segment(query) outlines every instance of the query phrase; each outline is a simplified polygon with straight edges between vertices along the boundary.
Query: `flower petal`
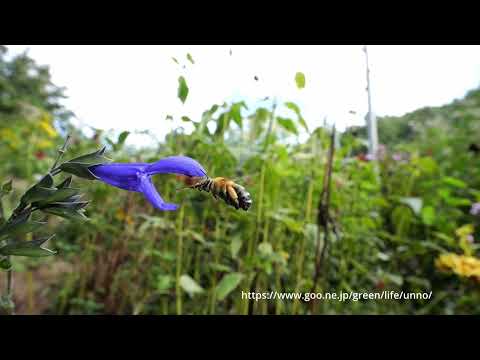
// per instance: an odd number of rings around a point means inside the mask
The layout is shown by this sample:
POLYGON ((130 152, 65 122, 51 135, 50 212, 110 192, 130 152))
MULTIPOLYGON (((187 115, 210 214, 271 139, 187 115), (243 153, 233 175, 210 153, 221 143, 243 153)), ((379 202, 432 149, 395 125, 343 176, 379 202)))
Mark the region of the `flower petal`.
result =
POLYGON ((147 200, 157 209, 165 211, 173 211, 178 209, 177 205, 170 203, 166 203, 161 197, 154 186, 150 177, 150 176, 143 174, 139 177, 140 183, 139 190, 143 193, 147 200))
POLYGON ((191 158, 184 156, 170 156, 172 157, 167 157, 149 165, 144 171, 149 175, 164 173, 169 173, 180 174, 185 175, 191 177, 202 177, 207 175, 203 167, 195 160, 191 158))
POLYGON ((145 163, 112 163, 108 164, 100 165, 89 167, 89 170, 102 181, 108 184, 125 190, 134 191, 139 191, 140 183, 138 175, 144 171, 149 165, 145 163))

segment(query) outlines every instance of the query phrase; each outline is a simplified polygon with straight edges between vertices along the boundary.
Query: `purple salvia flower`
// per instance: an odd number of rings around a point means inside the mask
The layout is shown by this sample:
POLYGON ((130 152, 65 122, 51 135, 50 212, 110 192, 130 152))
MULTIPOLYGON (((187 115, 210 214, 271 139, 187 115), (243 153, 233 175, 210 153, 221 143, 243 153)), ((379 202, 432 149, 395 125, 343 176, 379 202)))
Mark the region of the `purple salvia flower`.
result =
POLYGON ((170 156, 153 163, 112 163, 92 166, 88 169, 101 181, 108 184, 125 190, 143 193, 146 199, 157 209, 164 211, 172 211, 178 209, 177 205, 165 202, 157 191, 152 181, 151 176, 157 174, 179 174, 191 177, 203 177, 207 175, 205 170, 198 162, 191 158, 184 156, 170 156))
POLYGON ((478 203, 474 203, 471 208, 470 213, 472 215, 479 215, 480 213, 480 202, 476 202, 478 203))

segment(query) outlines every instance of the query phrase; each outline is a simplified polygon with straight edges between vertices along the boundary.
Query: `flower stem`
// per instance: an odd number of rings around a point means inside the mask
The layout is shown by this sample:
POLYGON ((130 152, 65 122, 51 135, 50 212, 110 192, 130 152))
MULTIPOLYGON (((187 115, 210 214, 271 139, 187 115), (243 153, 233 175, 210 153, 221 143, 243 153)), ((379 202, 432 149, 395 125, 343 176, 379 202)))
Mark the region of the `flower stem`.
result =
POLYGON ((183 229, 184 207, 181 205, 178 218, 178 237, 177 241, 176 264, 176 309, 177 315, 182 315, 182 297, 180 285, 180 280, 182 269, 182 261, 183 239, 183 229))
POLYGON ((58 163, 60 161, 64 154, 68 145, 68 143, 71 137, 70 134, 68 134, 65 141, 63 145, 59 150, 58 148, 58 154, 56 159, 50 171, 52 172, 55 170, 58 163))

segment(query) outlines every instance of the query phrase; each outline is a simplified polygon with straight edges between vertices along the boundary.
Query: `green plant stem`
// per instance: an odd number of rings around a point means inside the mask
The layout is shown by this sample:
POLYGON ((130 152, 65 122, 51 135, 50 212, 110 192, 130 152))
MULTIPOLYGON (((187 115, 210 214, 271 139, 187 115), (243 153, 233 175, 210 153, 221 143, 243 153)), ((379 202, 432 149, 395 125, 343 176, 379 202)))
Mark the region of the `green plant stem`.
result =
POLYGON ((60 161, 64 154, 67 148, 68 144, 69 141, 71 137, 68 133, 65 141, 63 145, 59 150, 58 148, 58 154, 56 159, 53 165, 52 164, 51 172, 53 172, 54 168, 55 170, 59 161, 60 161))
POLYGON ((182 315, 182 296, 180 284, 180 279, 182 271, 182 266, 183 234, 183 228, 184 208, 182 205, 179 212, 177 231, 178 234, 176 254, 176 311, 177 315, 182 315))

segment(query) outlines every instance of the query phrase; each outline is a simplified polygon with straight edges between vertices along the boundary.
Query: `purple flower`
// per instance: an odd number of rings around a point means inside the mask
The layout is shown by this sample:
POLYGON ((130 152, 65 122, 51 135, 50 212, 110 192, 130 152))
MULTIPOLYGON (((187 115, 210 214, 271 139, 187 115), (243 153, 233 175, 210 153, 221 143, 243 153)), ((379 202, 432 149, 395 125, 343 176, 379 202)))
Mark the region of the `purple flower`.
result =
POLYGON ((183 156, 170 156, 162 159, 154 163, 112 163, 92 166, 88 168, 97 179, 111 185, 125 190, 143 193, 147 200, 157 209, 165 211, 170 211, 178 209, 177 205, 165 202, 157 191, 152 181, 151 176, 157 174, 170 173, 179 174, 191 177, 203 177, 207 175, 205 170, 198 162, 191 158, 183 156))
POLYGON ((403 158, 402 154, 398 153, 394 153, 392 156, 392 158, 393 160, 398 162, 399 161, 403 160, 403 158))
POLYGON ((478 203, 474 203, 471 208, 470 213, 472 215, 479 215, 480 213, 480 202, 476 202, 478 203))

